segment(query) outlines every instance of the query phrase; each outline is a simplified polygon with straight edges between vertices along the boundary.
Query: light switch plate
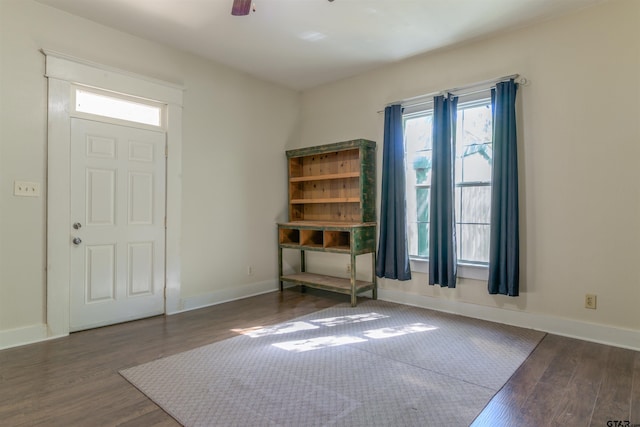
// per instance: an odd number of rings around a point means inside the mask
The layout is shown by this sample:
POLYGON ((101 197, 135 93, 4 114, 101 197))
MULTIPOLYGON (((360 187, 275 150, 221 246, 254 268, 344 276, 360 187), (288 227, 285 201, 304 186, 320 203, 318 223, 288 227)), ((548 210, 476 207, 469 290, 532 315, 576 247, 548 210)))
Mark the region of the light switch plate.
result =
POLYGON ((14 181, 14 195, 24 197, 40 197, 40 184, 36 182, 14 181))

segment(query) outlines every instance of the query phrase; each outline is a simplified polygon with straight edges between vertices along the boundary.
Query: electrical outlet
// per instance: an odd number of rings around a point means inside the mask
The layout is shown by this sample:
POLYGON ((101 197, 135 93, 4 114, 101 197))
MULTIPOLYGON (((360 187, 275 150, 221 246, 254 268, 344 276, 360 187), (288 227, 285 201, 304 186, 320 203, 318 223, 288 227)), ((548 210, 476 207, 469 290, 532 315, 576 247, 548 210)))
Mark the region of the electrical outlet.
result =
POLYGON ((40 187, 39 183, 35 182, 14 181, 14 196, 33 197, 40 197, 40 187))
POLYGON ((585 297, 585 308, 594 309, 596 309, 597 303, 597 296, 594 294, 586 294, 585 297))
POLYGON ((351 273, 351 264, 346 264, 346 271, 347 273, 351 273))

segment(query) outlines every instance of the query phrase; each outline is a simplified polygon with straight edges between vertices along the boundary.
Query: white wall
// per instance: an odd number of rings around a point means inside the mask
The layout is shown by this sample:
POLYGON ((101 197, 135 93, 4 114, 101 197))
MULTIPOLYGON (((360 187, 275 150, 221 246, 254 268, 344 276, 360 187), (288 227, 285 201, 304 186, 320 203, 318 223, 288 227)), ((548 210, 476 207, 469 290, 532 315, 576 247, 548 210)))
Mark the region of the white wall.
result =
MULTIPOLYGON (((0 0, 0 347, 46 337, 45 319, 46 153, 46 82, 41 47, 186 86, 183 115, 182 290, 183 308, 188 309, 276 287, 276 221, 286 219, 286 178, 284 150, 363 137, 377 141, 380 163, 383 116, 376 112, 392 101, 514 73, 525 75, 532 83, 519 91, 522 216, 522 295, 517 298, 487 295, 485 283, 462 279, 455 290, 428 287, 426 275, 416 274, 412 282, 381 281, 380 297, 640 348, 640 273, 636 265, 640 257, 640 168, 636 167, 640 148, 640 1, 615 0, 560 19, 390 65, 370 73, 310 90, 302 95, 246 76, 223 66, 80 19, 28 0, 0 0), (12 195, 13 180, 38 181, 43 187, 42 198, 19 198, 12 195), (598 294, 598 310, 584 310, 582 301, 586 292, 598 294), (246 276, 246 265, 253 265, 254 276, 246 276)), ((343 272, 346 260, 330 256, 334 272, 343 272)), ((370 261, 363 256, 358 269, 363 275, 370 261)), ((317 257, 309 261, 309 268, 319 268, 317 257)), ((297 253, 286 258, 295 264, 297 253)))
MULTIPOLYGON (((380 280, 382 298, 432 307, 640 349, 640 166, 640 2, 633 0, 608 2, 555 20, 407 60, 381 69, 305 92, 302 98, 302 115, 298 136, 288 149, 362 137, 378 141, 379 175, 381 166, 383 115, 377 113, 389 102, 517 73, 532 82, 519 90, 520 177, 521 205, 521 295, 517 298, 489 295, 484 282, 462 279, 455 290, 427 286, 427 276, 416 272, 410 282, 380 280), (598 294, 598 310, 584 309, 585 293, 598 294)), ((342 270, 344 261, 334 260, 334 270, 342 270)))
POLYGON ((284 152, 298 119, 299 96, 297 92, 264 82, 217 64, 101 26, 28 0, 0 0, 0 348, 31 340, 44 339, 46 312, 45 258, 46 254, 46 217, 47 85, 44 76, 44 57, 38 50, 44 48, 184 86, 183 120, 182 235, 182 288, 183 309, 277 288, 276 221, 286 219, 286 178, 284 152), (13 197, 13 180, 35 181, 41 184, 44 194, 38 198, 13 197), (253 265, 253 276, 246 275, 246 267, 253 265))

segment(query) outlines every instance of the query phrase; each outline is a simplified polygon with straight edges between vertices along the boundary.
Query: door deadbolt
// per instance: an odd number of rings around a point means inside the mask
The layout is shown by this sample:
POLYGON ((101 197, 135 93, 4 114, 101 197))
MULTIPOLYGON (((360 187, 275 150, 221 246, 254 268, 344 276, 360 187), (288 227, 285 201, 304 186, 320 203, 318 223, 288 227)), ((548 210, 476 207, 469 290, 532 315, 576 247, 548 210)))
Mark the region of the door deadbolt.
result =
POLYGON ((73 224, 73 228, 77 230, 81 228, 82 227, 81 223, 77 222, 73 224))

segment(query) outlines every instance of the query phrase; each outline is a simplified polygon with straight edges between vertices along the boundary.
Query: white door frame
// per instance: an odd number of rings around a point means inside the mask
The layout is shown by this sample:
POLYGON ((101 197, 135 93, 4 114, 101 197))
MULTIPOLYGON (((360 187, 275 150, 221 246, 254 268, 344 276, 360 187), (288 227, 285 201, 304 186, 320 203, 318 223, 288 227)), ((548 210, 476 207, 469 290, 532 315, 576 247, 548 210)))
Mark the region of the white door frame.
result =
POLYGON ((70 138, 71 84, 77 83, 154 100, 167 105, 167 123, 166 128, 168 153, 166 177, 166 207, 167 225, 165 235, 165 313, 170 314, 180 311, 180 285, 181 200, 182 104, 183 88, 168 83, 82 60, 52 51, 43 50, 46 60, 45 75, 48 79, 48 143, 47 202, 47 295, 46 320, 49 338, 69 334, 70 288, 70 238, 69 229, 71 221, 70 206, 70 138))

